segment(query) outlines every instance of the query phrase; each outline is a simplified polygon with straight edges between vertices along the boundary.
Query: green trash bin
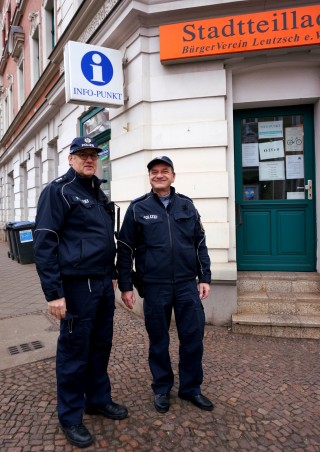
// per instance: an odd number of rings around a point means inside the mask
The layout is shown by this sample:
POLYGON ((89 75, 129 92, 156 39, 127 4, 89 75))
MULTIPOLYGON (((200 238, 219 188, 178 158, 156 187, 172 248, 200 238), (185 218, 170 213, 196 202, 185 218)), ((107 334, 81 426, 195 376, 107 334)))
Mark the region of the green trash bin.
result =
POLYGON ((12 248, 16 248, 17 258, 15 254, 14 257, 20 264, 27 264, 34 263, 33 242, 33 234, 35 223, 27 221, 13 223, 12 227, 15 246, 12 248))

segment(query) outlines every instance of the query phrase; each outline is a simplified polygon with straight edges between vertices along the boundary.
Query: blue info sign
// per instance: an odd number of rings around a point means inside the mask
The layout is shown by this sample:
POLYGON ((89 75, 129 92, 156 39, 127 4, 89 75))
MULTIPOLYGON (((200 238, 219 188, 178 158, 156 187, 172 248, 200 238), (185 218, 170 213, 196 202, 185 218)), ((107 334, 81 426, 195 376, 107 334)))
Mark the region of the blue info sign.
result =
POLYGON ((122 62, 122 56, 120 51, 92 45, 69 41, 66 46, 64 54, 66 101, 73 103, 89 105, 97 105, 105 107, 118 107, 123 105, 123 85, 122 62))

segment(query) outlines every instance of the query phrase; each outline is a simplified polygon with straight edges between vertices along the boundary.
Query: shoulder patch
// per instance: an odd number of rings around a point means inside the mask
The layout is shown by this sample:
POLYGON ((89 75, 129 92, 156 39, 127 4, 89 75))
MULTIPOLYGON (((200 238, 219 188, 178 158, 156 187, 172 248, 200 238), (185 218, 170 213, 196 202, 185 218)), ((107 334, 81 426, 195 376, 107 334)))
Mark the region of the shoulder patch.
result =
POLYGON ((59 177, 51 182, 55 183, 61 183, 67 180, 67 179, 66 175, 62 175, 64 176, 59 177))
POLYGON ((132 200, 131 204, 132 202, 133 204, 147 198, 148 194, 145 194, 133 200, 132 200))
POLYGON ((186 199, 193 203, 193 200, 189 197, 180 193, 176 192, 176 195, 181 198, 186 199))

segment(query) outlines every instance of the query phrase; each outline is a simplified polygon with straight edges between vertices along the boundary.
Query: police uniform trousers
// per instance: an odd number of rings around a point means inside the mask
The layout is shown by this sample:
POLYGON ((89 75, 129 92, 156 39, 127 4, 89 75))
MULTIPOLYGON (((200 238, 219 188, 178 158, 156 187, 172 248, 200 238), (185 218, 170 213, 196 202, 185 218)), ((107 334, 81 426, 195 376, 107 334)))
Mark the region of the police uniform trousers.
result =
POLYGON ((203 343, 205 320, 204 310, 199 295, 196 281, 188 281, 183 283, 167 284, 145 284, 144 291, 144 308, 145 324, 149 339, 149 364, 153 379, 152 388, 155 394, 169 393, 174 383, 174 379, 169 352, 169 330, 172 313, 174 311, 175 319, 179 340, 179 394, 190 395, 200 395, 200 387, 203 380, 202 360, 203 352, 203 343))
POLYGON ((98 279, 63 279, 67 310, 66 318, 60 321, 60 334, 58 340, 56 362, 58 416, 61 423, 66 426, 81 424, 85 402, 101 406, 111 402, 111 386, 107 371, 108 363, 112 345, 115 299, 111 275, 98 279))

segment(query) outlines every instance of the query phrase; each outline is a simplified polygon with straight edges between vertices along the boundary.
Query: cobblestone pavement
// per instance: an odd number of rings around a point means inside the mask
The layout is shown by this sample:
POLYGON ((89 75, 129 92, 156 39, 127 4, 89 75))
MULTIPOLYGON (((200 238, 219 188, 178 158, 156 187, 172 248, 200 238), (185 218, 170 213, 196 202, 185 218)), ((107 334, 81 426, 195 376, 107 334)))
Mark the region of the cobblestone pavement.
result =
MULTIPOLYGON (((320 342, 316 340, 272 338, 236 335, 224 328, 207 326, 205 336, 204 374, 203 393, 215 402, 214 412, 202 411, 177 397, 177 385, 178 339, 174 328, 172 328, 171 352, 176 381, 171 394, 171 406, 168 413, 160 414, 155 411, 150 386, 151 381, 147 361, 148 343, 142 320, 120 306, 116 309, 114 342, 109 371, 113 387, 113 400, 128 405, 129 417, 122 421, 113 421, 97 416, 84 415, 84 423, 95 436, 95 444, 85 450, 118 452, 131 451, 192 451, 197 452, 208 451, 283 451, 320 452, 320 342)), ((71 451, 77 449, 68 443, 58 427, 56 412, 55 359, 51 358, 0 371, 0 451, 16 452, 25 451, 71 451)), ((0 300, 1 318, 28 313, 31 307, 36 311, 43 308, 43 299, 33 263, 23 266, 6 257, 6 244, 0 244, 0 260, 1 282, 0 300), (10 294, 14 302, 10 313, 7 298, 10 294), (35 302, 28 302, 32 296, 35 302)))

